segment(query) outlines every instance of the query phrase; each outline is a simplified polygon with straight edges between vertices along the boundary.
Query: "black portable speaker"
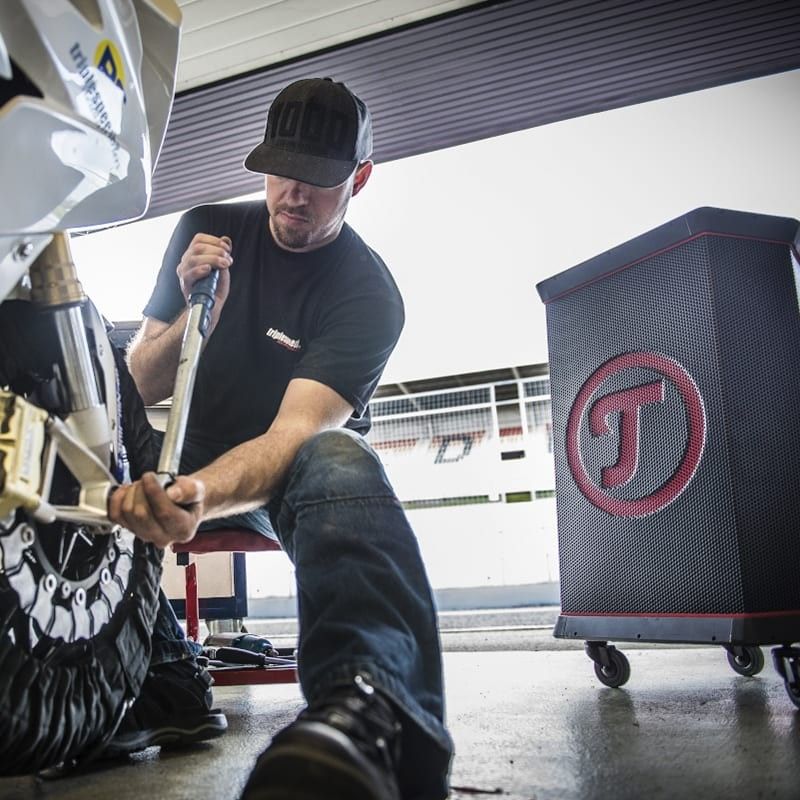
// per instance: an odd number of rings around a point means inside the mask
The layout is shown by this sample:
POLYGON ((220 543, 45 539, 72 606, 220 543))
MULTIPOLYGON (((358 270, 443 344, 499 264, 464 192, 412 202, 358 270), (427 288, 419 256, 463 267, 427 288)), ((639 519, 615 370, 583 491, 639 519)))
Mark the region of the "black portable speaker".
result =
POLYGON ((676 641, 718 641, 779 642, 800 636, 800 278, 797 220, 702 207, 537 285, 546 307, 551 381, 562 616, 555 635, 676 641))

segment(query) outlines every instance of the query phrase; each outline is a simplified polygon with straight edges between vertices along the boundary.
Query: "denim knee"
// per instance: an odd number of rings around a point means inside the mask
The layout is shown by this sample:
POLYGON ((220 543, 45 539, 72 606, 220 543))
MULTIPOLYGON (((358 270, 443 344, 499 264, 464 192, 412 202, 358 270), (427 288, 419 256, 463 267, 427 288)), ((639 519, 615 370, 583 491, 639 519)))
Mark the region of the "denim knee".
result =
POLYGON ((321 432, 310 439, 301 447, 290 472, 286 498, 295 508, 305 503, 377 497, 394 498, 394 494, 377 455, 361 436, 346 429, 334 429, 321 432))

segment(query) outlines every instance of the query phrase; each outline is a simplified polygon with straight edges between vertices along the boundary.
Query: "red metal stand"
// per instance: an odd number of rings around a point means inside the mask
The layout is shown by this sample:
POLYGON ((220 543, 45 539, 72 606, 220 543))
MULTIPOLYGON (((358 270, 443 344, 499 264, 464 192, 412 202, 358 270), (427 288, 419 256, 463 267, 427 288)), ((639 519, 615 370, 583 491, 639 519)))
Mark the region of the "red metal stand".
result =
MULTIPOLYGON (((172 549, 178 556, 178 563, 185 567, 186 620, 187 636, 194 641, 198 641, 200 613, 197 580, 197 563, 189 561, 189 554, 201 554, 215 552, 253 552, 274 551, 282 549, 278 543, 253 531, 242 529, 220 529, 198 532, 190 543, 173 544, 172 549)), ((217 686, 246 685, 298 682, 296 664, 288 665, 212 667, 210 671, 217 686)))
POLYGON ((273 667, 229 667, 215 668, 211 670, 216 686, 245 685, 288 683, 297 682, 297 672, 294 666, 273 667))
POLYGON ((187 634, 188 638, 197 642, 199 635, 199 599, 198 594, 196 562, 191 562, 185 566, 185 602, 186 612, 187 634))

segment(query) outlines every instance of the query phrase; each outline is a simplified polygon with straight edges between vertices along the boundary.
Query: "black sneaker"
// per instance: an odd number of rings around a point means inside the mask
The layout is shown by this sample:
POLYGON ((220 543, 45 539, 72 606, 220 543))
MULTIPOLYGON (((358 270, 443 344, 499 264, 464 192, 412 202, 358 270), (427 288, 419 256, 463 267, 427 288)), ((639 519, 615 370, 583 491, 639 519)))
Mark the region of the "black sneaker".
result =
POLYGON ((275 736, 271 744, 259 758, 244 790, 241 800, 390 800, 401 800, 395 769, 399 759, 400 725, 390 704, 358 674, 352 684, 336 688, 326 700, 302 712, 295 721, 275 736))
POLYGON ((207 670, 198 666, 194 660, 184 660, 157 666, 151 669, 145 679, 140 695, 123 719, 120 726, 103 753, 103 757, 112 758, 134 753, 154 745, 181 746, 221 736, 227 729, 227 720, 220 710, 212 708, 212 693, 210 689, 213 681, 207 670))

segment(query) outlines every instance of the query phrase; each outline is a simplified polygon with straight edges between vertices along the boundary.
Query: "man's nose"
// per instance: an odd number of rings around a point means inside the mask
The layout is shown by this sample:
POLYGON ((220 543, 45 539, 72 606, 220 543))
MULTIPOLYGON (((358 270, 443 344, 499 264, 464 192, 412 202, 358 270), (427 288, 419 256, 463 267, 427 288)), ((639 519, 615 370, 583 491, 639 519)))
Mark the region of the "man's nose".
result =
POLYGON ((289 179, 287 186, 287 191, 290 198, 291 199, 296 202, 306 202, 309 196, 312 187, 309 184, 289 179))

